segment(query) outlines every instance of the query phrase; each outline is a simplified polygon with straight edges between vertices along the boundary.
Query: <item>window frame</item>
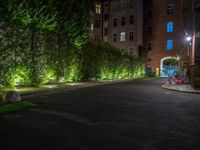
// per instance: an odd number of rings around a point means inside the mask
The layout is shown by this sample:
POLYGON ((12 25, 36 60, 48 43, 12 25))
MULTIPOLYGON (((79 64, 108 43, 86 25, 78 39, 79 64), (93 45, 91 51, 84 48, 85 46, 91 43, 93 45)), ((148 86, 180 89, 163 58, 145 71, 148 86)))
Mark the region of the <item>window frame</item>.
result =
POLYGON ((168 39, 166 42, 166 50, 168 51, 172 51, 174 48, 174 40, 172 39, 168 39))
POLYGON ((170 21, 168 21, 166 25, 166 32, 168 32, 169 33, 174 32, 174 22, 170 21))
POLYGON ((115 18, 113 20, 113 27, 117 27, 118 25, 118 20, 119 19, 115 18))
POLYGON ((135 16, 131 15, 129 17, 129 23, 130 25, 134 24, 134 17, 135 16))
POLYGON ((101 14, 101 4, 95 4, 95 13, 97 14, 101 14))
POLYGON ((113 36, 113 40, 112 38, 113 43, 117 42, 118 41, 118 37, 117 33, 114 33, 113 36))
POLYGON ((129 33, 129 39, 130 41, 134 41, 135 36, 134 38, 134 32, 132 31, 130 32, 129 33))
POLYGON ((121 17, 121 25, 124 26, 126 25, 126 18, 125 17, 121 17))
POLYGON ((174 13, 175 5, 171 3, 167 5, 167 15, 173 15, 174 13))
POLYGON ((126 32, 120 32, 120 40, 121 42, 125 42, 126 40, 126 32))

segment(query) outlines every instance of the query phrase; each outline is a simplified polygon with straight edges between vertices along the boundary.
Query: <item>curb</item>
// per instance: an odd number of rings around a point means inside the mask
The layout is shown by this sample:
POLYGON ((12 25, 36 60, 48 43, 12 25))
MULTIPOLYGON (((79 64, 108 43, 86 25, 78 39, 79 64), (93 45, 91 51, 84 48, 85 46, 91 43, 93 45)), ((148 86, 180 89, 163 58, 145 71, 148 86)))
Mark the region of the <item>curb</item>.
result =
POLYGON ((79 89, 83 88, 96 87, 96 86, 109 85, 120 83, 129 82, 129 81, 133 81, 135 79, 126 79, 128 80, 123 80, 111 81, 107 81, 91 82, 86 82, 85 85, 80 85, 70 86, 66 86, 68 85, 61 87, 57 87, 52 89, 48 89, 41 91, 26 93, 22 93, 21 95, 23 100, 24 99, 29 98, 31 97, 43 95, 55 93, 61 91, 59 90, 63 90, 67 91, 79 89))
MULTIPOLYGON (((186 90, 177 88, 175 86, 173 87, 168 87, 170 86, 168 85, 173 86, 168 83, 165 83, 165 84, 161 86, 161 88, 173 91, 182 92, 186 93, 190 93, 193 94, 191 93, 196 94, 200 94, 200 90, 197 90, 193 89, 189 90, 185 89, 186 90)), ((192 88, 192 87, 191 86, 191 88, 192 88)))

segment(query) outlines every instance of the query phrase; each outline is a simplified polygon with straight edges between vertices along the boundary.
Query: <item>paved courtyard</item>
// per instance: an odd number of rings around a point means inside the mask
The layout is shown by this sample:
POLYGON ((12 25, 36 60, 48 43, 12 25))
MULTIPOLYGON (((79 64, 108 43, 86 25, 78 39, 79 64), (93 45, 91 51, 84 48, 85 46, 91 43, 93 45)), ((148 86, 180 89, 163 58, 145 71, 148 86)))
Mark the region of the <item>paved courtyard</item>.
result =
POLYGON ((150 81, 131 81, 127 82, 101 86, 70 90, 63 89, 51 94, 42 95, 30 98, 35 102, 39 104, 38 108, 23 112, 8 115, 0 116, 0 135, 1 139, 0 146, 1 150, 21 149, 32 150, 110 150, 200 150, 200 95, 170 91, 160 88, 164 81, 162 80, 152 80, 150 81))

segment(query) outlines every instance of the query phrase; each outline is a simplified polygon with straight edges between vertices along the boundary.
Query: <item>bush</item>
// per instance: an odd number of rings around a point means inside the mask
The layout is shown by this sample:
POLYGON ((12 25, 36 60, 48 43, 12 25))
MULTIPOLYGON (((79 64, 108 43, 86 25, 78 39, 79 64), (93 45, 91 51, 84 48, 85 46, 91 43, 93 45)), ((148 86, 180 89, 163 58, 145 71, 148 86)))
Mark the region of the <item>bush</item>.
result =
POLYGON ((38 30, 34 31, 34 38, 31 38, 31 33, 30 29, 19 25, 13 25, 4 22, 0 24, 0 28, 2 29, 0 39, 0 85, 3 87, 11 87, 13 88, 17 86, 26 85, 38 86, 45 83, 60 81, 72 81, 103 80, 110 80, 134 78, 144 76, 145 67, 143 58, 131 57, 126 54, 122 54, 120 50, 108 44, 96 43, 93 41, 89 41, 78 47, 67 41, 64 35, 57 35, 53 33, 38 30))

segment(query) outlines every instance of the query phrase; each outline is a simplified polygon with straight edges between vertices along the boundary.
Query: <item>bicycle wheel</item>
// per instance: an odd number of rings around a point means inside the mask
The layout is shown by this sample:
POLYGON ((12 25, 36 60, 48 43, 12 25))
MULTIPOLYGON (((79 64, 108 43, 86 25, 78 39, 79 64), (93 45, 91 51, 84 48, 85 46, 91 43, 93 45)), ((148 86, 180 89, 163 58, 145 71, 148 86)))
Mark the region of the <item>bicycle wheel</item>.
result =
POLYGON ((168 83, 175 85, 175 82, 173 77, 171 76, 169 77, 168 78, 168 83))

